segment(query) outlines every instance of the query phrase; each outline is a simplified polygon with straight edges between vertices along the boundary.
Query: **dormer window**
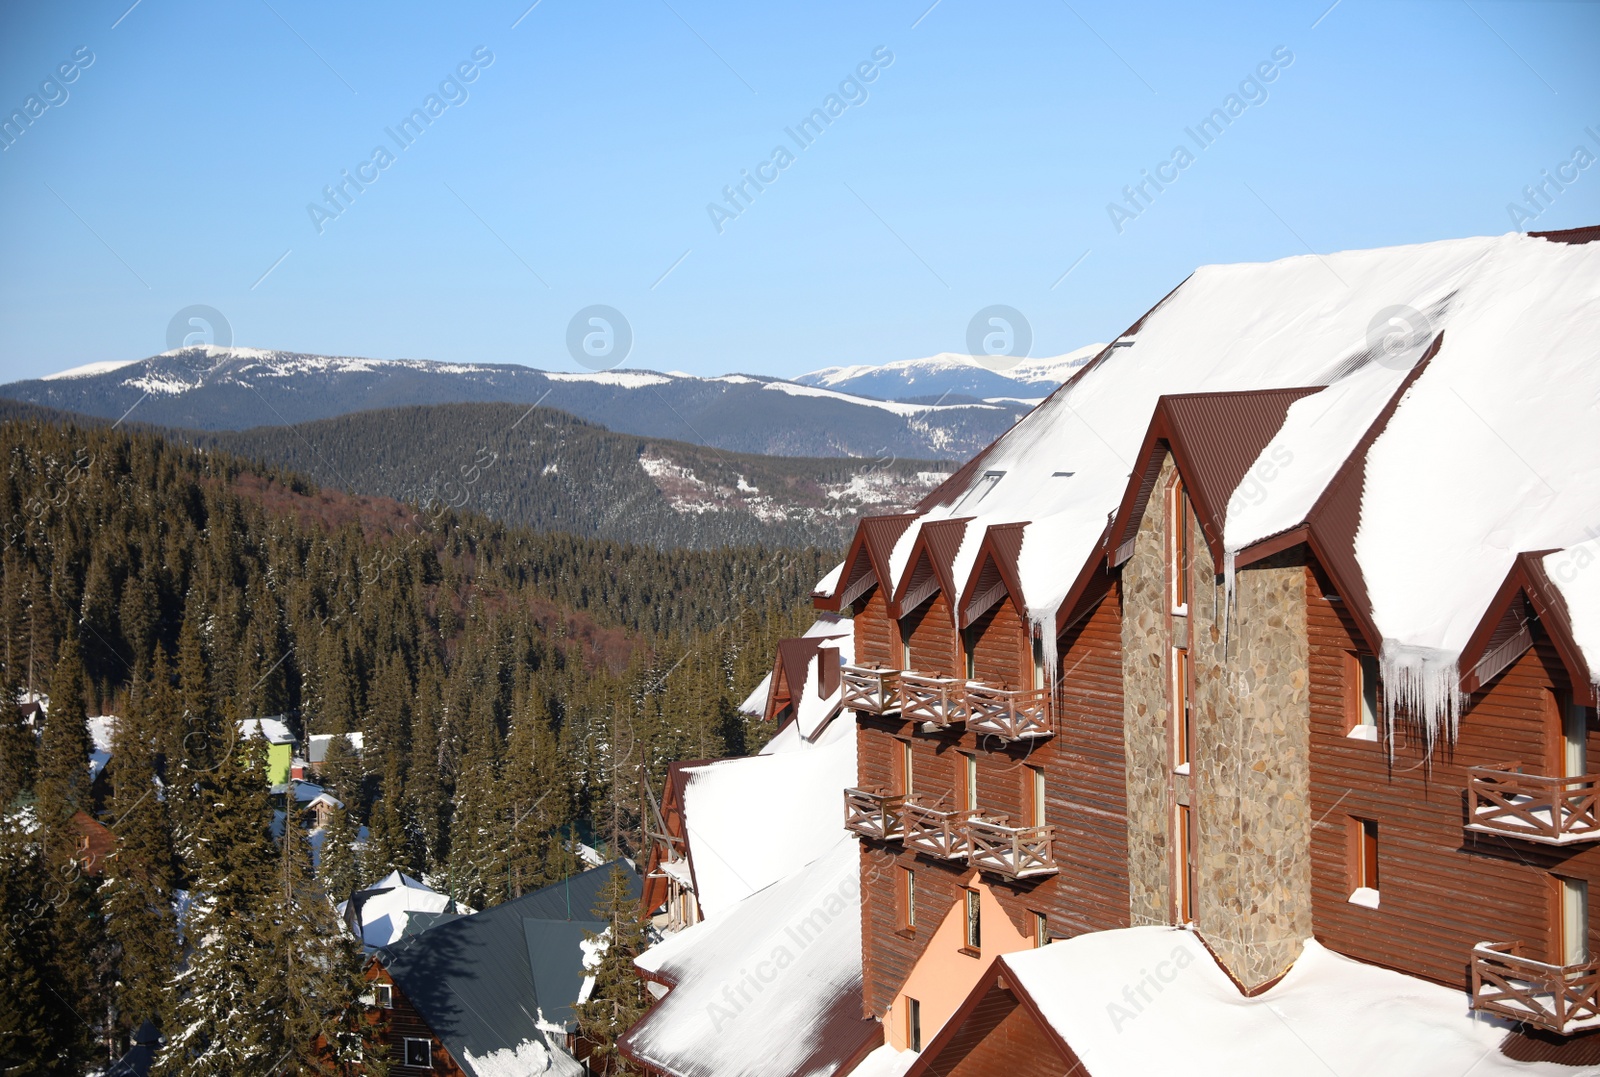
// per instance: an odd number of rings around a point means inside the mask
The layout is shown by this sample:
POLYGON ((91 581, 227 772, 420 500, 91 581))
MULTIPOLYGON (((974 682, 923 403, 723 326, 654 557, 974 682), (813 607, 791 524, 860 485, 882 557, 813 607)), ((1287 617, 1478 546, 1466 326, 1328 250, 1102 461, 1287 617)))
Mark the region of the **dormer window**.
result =
POLYGON ((957 506, 957 510, 964 510, 977 505, 982 502, 997 485, 1007 472, 1003 470, 991 470, 984 473, 957 506))

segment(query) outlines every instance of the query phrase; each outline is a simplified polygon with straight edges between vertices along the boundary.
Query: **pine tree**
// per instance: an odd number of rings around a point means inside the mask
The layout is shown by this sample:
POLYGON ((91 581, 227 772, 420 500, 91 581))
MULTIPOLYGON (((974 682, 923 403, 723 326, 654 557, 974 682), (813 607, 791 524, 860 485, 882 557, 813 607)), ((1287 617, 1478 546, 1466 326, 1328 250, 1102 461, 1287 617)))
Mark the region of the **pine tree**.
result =
POLYGON ((607 883, 600 893, 593 915, 608 925, 601 935, 589 934, 590 942, 603 942, 604 950, 594 974, 595 984, 588 1000, 574 1007, 581 1039, 594 1046, 587 1063, 598 1073, 614 1074, 635 1072, 618 1050, 617 1040, 643 1016, 649 1005, 644 987, 633 962, 646 945, 644 924, 638 919, 638 903, 631 891, 629 869, 620 861, 613 864, 607 883))
POLYGON ((189 961, 171 985, 177 997, 171 1034, 156 1066, 159 1077, 222 1077, 233 1074, 268 1074, 285 1053, 281 1019, 266 981, 275 967, 272 922, 262 915, 275 893, 277 859, 268 827, 272 809, 267 795, 265 746, 258 740, 244 741, 198 782, 199 821, 194 843, 196 861, 186 933, 189 961))
POLYGON ((336 901, 345 901, 361 884, 363 879, 361 857, 357 842, 358 832, 349 808, 335 806, 330 813, 329 822, 323 834, 317 872, 318 881, 323 890, 336 901))
MULTIPOLYGON (((281 1017, 283 1041, 290 1056, 280 1072, 331 1077, 380 1076, 387 1072, 383 1048, 384 1030, 369 1022, 360 997, 364 987, 361 947, 345 930, 330 901, 329 891, 318 885, 311 870, 309 844, 300 826, 290 818, 279 846, 276 888, 271 905, 272 943, 282 978, 274 978, 272 990, 281 1017)), ((327 866, 328 846, 325 838, 322 865, 327 866)))
POLYGON ((51 682, 50 705, 39 747, 39 772, 36 785, 40 822, 46 836, 47 846, 67 845, 69 851, 76 848, 76 832, 70 824, 74 813, 92 808, 88 763, 92 742, 88 731, 84 699, 85 691, 84 675, 75 635, 69 634, 61 644, 58 662, 51 682))
POLYGON ((175 867, 170 820, 158 786, 152 728, 158 716, 150 711, 151 697, 143 682, 136 679, 114 733, 109 811, 118 843, 116 852, 106 864, 102 894, 108 938, 112 945, 117 973, 111 996, 121 1030, 131 1031, 147 1018, 166 1028, 167 986, 177 967, 177 935, 172 903, 175 867))
POLYGON ((17 701, 23 685, 14 666, 8 664, 0 673, 0 813, 4 813, 19 794, 32 789, 36 762, 36 741, 33 733, 24 722, 22 710, 17 701))

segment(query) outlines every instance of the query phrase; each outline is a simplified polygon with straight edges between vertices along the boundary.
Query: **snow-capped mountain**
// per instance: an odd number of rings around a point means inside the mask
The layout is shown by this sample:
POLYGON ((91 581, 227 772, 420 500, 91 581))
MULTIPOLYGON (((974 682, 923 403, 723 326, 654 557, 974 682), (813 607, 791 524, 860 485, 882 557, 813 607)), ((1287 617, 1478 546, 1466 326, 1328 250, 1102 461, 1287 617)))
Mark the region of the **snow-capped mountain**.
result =
POLYGON ((943 396, 973 398, 990 401, 1022 401, 1033 403, 1046 396, 1104 348, 1104 344, 1092 344, 1060 356, 1045 358, 1025 358, 1008 367, 1011 360, 1004 357, 985 359, 947 352, 927 358, 897 361, 883 364, 826 367, 796 377, 798 383, 888 400, 931 400, 943 396))
MULTIPOLYGON (((1014 401, 905 404, 829 386, 734 374, 713 378, 647 371, 547 372, 512 364, 471 364, 329 356, 235 347, 195 346, 129 362, 98 362, 42 378, 0 386, 0 397, 101 417, 200 430, 225 430, 297 423, 378 408, 461 402, 543 403, 619 432, 699 443, 726 450, 795 456, 962 458, 983 447, 1011 425, 1027 407, 1014 401)), ((1001 391, 983 396, 1044 396, 1046 387, 1021 392, 1001 391)))

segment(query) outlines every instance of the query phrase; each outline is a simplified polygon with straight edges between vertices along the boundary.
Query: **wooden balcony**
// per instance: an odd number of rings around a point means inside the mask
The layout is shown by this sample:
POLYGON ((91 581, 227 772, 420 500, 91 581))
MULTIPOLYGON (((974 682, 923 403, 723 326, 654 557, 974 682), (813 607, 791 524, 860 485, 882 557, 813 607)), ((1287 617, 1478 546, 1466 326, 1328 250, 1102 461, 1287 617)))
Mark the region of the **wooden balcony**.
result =
POLYGON ((903 840, 906 847, 942 859, 964 859, 968 854, 970 845, 966 825, 975 812, 937 809, 918 804, 914 798, 906 798, 902 808, 904 835, 903 840))
POLYGON ((1600 775, 1554 778, 1524 772, 1519 762, 1498 766, 1469 768, 1466 828, 1472 831, 1514 837, 1554 845, 1600 840, 1600 775))
POLYGON ((843 665, 841 669, 842 703, 844 707, 875 714, 889 713, 898 709, 900 671, 886 668, 874 668, 843 665))
POLYGON ((1536 1026, 1563 1035, 1600 1026, 1600 960, 1576 965, 1553 965, 1521 956, 1519 943, 1479 943, 1472 951, 1472 1008, 1536 1026))
POLYGON ((1053 858, 1053 826, 1012 827, 1005 824, 1003 816, 999 819, 976 817, 969 820, 967 827, 970 844, 969 863, 974 867, 1016 879, 1054 874, 1058 870, 1053 858))
POLYGON ((1001 689, 977 682, 968 682, 965 687, 965 698, 968 709, 967 728, 971 731, 993 735, 1009 741, 1050 736, 1053 732, 1048 689, 1043 688, 1024 690, 1001 689))
POLYGON ((963 722, 967 719, 966 682, 955 678, 905 672, 900 679, 901 714, 904 719, 945 727, 963 722))
POLYGON ((900 841, 905 834, 902 813, 905 797, 899 794, 889 794, 848 787, 844 792, 846 829, 868 838, 879 841, 900 841))

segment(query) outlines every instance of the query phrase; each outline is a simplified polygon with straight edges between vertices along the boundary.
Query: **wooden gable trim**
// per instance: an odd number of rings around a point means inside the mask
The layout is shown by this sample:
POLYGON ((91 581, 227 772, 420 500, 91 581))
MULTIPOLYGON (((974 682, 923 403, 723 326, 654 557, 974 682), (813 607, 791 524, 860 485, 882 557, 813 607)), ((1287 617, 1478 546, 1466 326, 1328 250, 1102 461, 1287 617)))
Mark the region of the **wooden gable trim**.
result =
POLYGON ((1014 531, 1021 532, 1028 526, 1028 521, 988 526, 980 544, 974 564, 960 593, 958 626, 964 629, 980 618, 1002 600, 1009 598, 1020 619, 1027 621, 1022 589, 1015 562, 997 548, 998 533, 1014 531), (993 566, 995 581, 980 592, 979 587, 989 566, 993 566))
MULTIPOLYGON (((953 565, 935 547, 943 541, 945 532, 953 530, 962 537, 972 517, 961 517, 946 520, 924 521, 913 542, 905 572, 890 603, 890 614, 897 618, 903 617, 917 609, 937 593, 943 592, 950 602, 952 620, 956 620, 959 598, 952 575, 953 565)), ((952 562, 960 544, 958 539, 954 549, 948 551, 952 562)))
POLYGON ((996 988, 1007 992, 1038 1027, 1046 1039, 1059 1052, 1061 1064, 1066 1065, 1065 1076, 1072 1077, 1087 1073, 1071 1048, 1044 1016, 1042 1010, 1005 964, 1003 954, 993 959, 966 997, 917 1058, 904 1077, 936 1077, 945 1070, 940 1057, 958 1035, 988 994, 996 988))
POLYGON ((1520 553, 1495 596, 1490 602, 1461 655, 1462 692, 1477 692, 1516 661, 1534 643, 1530 622, 1511 632, 1500 631, 1519 596, 1526 600, 1561 659, 1568 675, 1574 702, 1587 706, 1597 706, 1597 695, 1587 663, 1573 636, 1564 600, 1543 571, 1542 559, 1556 550, 1520 553))

